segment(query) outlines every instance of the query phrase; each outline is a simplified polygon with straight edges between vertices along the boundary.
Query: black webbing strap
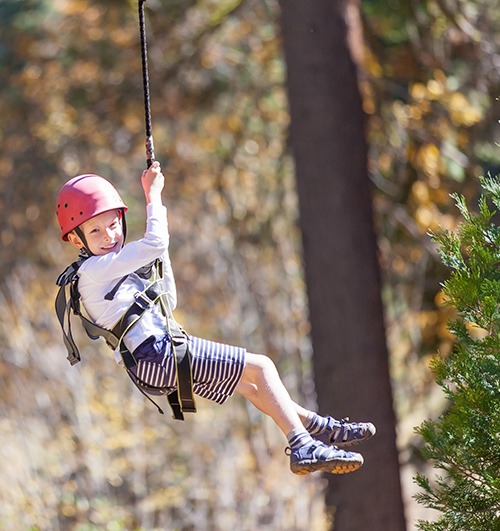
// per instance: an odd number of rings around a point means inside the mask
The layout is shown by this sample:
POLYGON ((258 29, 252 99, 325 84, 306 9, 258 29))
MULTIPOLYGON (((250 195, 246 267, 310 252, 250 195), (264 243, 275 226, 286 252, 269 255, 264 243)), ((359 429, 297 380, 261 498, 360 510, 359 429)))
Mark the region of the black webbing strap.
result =
POLYGON ((71 331, 70 310, 70 301, 66 301, 66 291, 64 287, 61 286, 56 297, 55 304, 56 313, 60 323, 63 335, 63 340, 68 353, 67 358, 72 366, 82 360, 77 346, 73 339, 71 331))
POLYGON ((74 262, 59 276, 56 282, 59 288, 55 301, 55 308, 56 314, 60 323, 63 335, 63 340, 67 350, 68 354, 67 358, 72 366, 82 360, 77 346, 73 338, 71 328, 71 310, 74 306, 72 302, 71 297, 67 298, 66 291, 68 285, 75 281, 77 271, 79 266, 78 262, 74 262))
POLYGON ((187 412, 196 413, 196 405, 194 400, 192 386, 193 388, 191 361, 191 354, 189 350, 186 334, 180 328, 174 319, 169 318, 169 328, 176 362, 177 378, 177 392, 179 405, 182 412, 187 412))

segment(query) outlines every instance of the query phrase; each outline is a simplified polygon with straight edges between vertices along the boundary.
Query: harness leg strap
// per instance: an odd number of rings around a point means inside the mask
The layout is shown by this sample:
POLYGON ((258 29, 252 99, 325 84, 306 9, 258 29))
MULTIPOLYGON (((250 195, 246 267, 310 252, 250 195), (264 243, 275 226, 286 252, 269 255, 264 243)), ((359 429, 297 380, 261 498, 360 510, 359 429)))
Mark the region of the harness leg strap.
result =
POLYGON ((172 345, 176 362, 177 376, 177 392, 182 412, 187 412, 196 413, 196 405, 193 397, 192 386, 191 353, 190 355, 186 337, 183 333, 181 341, 176 337, 172 337, 172 345))

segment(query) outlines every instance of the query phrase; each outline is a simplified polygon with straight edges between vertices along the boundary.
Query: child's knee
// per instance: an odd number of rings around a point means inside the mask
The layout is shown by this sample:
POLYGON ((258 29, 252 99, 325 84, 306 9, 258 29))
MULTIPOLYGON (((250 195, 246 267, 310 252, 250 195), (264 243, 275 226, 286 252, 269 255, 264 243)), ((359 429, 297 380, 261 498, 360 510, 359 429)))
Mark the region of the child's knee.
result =
POLYGON ((273 360, 267 356, 263 355, 262 356, 262 365, 263 371, 267 372, 271 372, 278 373, 277 368, 273 360))
POLYGON ((265 355, 259 354, 247 354, 246 364, 246 368, 251 372, 260 376, 268 375, 273 373, 277 373, 277 369, 272 359, 265 355))

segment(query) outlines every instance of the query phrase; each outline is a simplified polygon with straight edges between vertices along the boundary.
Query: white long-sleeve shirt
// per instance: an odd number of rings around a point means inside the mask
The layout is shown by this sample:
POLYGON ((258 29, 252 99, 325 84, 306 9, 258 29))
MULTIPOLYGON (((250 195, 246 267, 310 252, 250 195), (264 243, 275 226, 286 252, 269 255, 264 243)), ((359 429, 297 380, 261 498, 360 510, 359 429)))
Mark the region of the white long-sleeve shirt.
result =
MULTIPOLYGON (((175 281, 168 251, 169 237, 166 206, 148 203, 146 210, 147 214, 146 229, 144 238, 125 244, 119 252, 113 252, 100 256, 92 256, 85 260, 79 268, 79 281, 78 286, 84 308, 92 320, 101 327, 111 330, 135 300, 134 297, 137 292, 141 292, 149 285, 149 281, 142 278, 134 272, 161 257, 164 264, 164 284, 168 294, 169 303, 172 310, 176 307, 177 299, 175 281), (121 284, 111 300, 104 298, 127 274, 128 276, 121 284)), ((166 330, 166 321, 157 304, 152 309, 145 312, 139 321, 126 335, 124 339, 125 345, 131 352, 150 336, 162 337, 166 330)), ((121 355, 115 351, 115 360, 121 364, 121 355)))

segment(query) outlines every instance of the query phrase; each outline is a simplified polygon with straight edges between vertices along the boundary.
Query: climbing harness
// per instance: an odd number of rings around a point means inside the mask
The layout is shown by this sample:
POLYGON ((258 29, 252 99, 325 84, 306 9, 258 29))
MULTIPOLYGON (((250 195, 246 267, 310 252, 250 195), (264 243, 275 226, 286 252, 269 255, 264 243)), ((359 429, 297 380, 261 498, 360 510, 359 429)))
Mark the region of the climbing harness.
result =
MULTIPOLYGON (((184 412, 196 412, 192 386, 191 356, 188 346, 188 336, 173 317, 166 292, 163 287, 163 263, 160 259, 134 273, 149 281, 149 285, 141 292, 136 293, 135 300, 111 330, 98 326, 84 314, 78 289, 78 271, 83 261, 92 254, 85 248, 86 253, 68 267, 59 277, 56 282, 59 287, 55 303, 56 312, 62 329, 64 343, 68 352, 67 358, 72 366, 82 360, 73 336, 71 315, 78 316, 88 336, 94 340, 103 337, 110 348, 119 352, 127 372, 139 391, 155 405, 160 413, 165 413, 149 395, 167 395, 175 419, 184 420, 184 412), (161 365, 145 360, 137 360, 124 344, 123 338, 139 321, 146 311, 150 311, 155 305, 159 305, 166 322, 166 333, 170 340, 175 363, 177 385, 175 391, 165 386, 165 370, 161 365)), ((78 230, 81 223, 104 211, 116 208, 122 212, 122 221, 125 235, 125 213, 127 207, 113 186, 101 177, 94 175, 82 175, 70 180, 61 190, 58 197, 57 212, 63 240, 67 241, 67 234, 73 230, 78 230), (87 190, 87 184, 97 190, 87 190)), ((149 81, 147 59, 147 46, 144 13, 144 0, 138 0, 145 113, 147 166, 150 167, 155 159, 151 120, 149 81)), ((121 285, 129 275, 125 275, 104 298, 112 299, 121 285)))
MULTIPOLYGON (((55 304, 56 312, 62 329, 64 343, 68 352, 67 358, 72 366, 81 361, 81 355, 72 334, 71 314, 78 316, 88 336, 94 340, 103 337, 110 348, 119 352, 126 370, 133 382, 142 394, 156 406, 161 415, 163 411, 149 395, 167 395, 175 419, 184 420, 183 413, 196 412, 192 389, 191 357, 188 346, 188 336, 173 317, 166 292, 163 288, 163 263, 160 259, 135 273, 149 280, 149 285, 141 292, 136 293, 135 300, 111 330, 98 326, 83 313, 78 286, 78 271, 85 258, 81 258, 69 266, 59 277, 56 282, 59 288, 55 304), (137 361, 133 353, 128 350, 123 341, 124 337, 141 318, 147 310, 158 304, 166 320, 166 332, 171 341, 176 369, 177 389, 173 391, 165 385, 165 368, 152 362, 137 361)), ((112 299, 118 288, 126 279, 128 275, 119 280, 118 284, 108 294, 112 299)))
POLYGON ((139 22, 139 26, 141 46, 142 69, 143 79, 145 115, 146 143, 146 151, 147 167, 149 168, 155 159, 153 138, 152 133, 152 124, 150 102, 149 80, 147 56, 147 44, 145 23, 144 10, 144 4, 147 0, 138 0, 139 22))

